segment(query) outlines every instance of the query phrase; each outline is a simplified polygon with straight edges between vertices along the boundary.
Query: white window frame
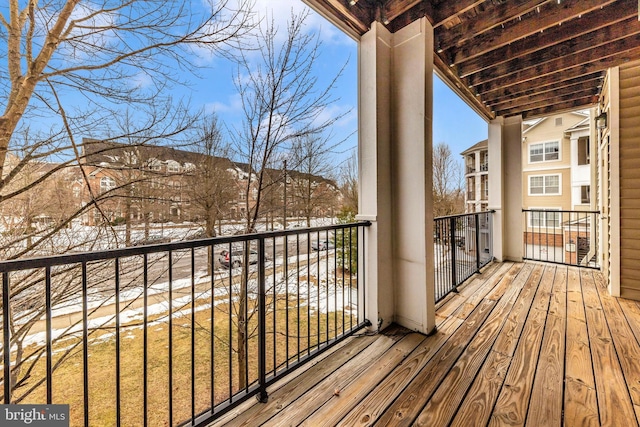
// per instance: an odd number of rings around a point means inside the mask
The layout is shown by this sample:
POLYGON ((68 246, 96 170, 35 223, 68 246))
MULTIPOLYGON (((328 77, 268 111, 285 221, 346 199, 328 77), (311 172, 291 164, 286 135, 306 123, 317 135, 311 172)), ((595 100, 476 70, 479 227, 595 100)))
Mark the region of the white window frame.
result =
POLYGON ((540 229, 562 229, 562 213, 560 208, 540 207, 529 207, 528 209, 536 211, 547 211, 540 218, 543 223, 535 225, 533 223, 533 217, 535 212, 527 212, 527 219, 528 227, 533 230, 540 229), (547 216, 549 213, 553 213, 553 211, 557 211, 557 226, 553 225, 549 226, 547 223, 547 216))
POLYGON ((529 144, 528 149, 528 159, 530 164, 534 164, 548 162, 556 162, 562 160, 562 146, 561 141, 557 140, 550 141, 538 142, 533 142, 529 144), (558 155, 556 159, 547 159, 547 145, 551 144, 557 144, 558 148, 558 155), (531 151, 534 146, 542 146, 542 160, 532 160, 532 156, 531 151))
POLYGON ((558 196, 562 195, 562 174, 545 174, 543 175, 529 175, 527 184, 528 186, 528 196, 558 196), (546 179, 547 177, 558 176, 558 193, 550 193, 546 191, 547 186, 546 179), (543 189, 542 193, 532 193, 531 188, 531 182, 532 178, 543 178, 543 189))
POLYGON ((116 181, 111 177, 107 176, 103 176, 100 180, 100 193, 104 193, 113 189, 116 187, 116 181))

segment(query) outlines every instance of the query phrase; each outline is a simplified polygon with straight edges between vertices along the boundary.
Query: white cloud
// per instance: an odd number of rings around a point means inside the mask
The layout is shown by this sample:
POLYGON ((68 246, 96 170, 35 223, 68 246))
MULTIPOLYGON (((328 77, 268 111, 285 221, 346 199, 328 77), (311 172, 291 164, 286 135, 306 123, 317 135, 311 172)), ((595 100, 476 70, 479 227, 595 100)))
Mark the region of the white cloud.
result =
POLYGON ((153 83, 153 79, 148 74, 144 73, 138 73, 130 78, 130 85, 132 88, 139 89, 150 87, 153 83))
MULTIPOLYGON (((310 10, 301 0, 256 0, 254 10, 263 21, 269 20, 273 19, 276 25, 282 33, 286 32, 287 23, 290 19, 292 13, 299 15, 307 11, 311 12, 305 20, 307 32, 312 32, 319 35, 322 43, 341 44, 350 39, 332 24, 314 11, 310 10)), ((286 36, 282 34, 283 39, 286 36)))
POLYGON ((242 109, 242 105, 241 98, 239 94, 236 94, 229 96, 227 102, 223 102, 217 101, 205 104, 205 110, 209 113, 215 112, 216 113, 221 113, 225 114, 230 113, 239 113, 242 109))

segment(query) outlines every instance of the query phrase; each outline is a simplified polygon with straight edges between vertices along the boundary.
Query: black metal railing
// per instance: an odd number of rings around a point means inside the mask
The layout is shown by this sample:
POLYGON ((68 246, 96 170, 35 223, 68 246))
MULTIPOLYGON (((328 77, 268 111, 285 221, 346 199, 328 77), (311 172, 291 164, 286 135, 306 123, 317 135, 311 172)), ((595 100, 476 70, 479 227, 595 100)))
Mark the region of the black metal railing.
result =
POLYGON ((169 243, 87 253, 0 262, 2 278, 2 363, 3 403, 70 404, 71 425, 203 425, 252 396, 266 399, 266 386, 367 324, 363 306, 365 287, 363 274, 358 274, 358 259, 364 259, 364 229, 369 223, 339 225, 169 243))
POLYGON ((523 209, 524 248, 523 249, 524 259, 594 268, 600 268, 598 258, 599 211, 542 210, 530 209, 523 209))
POLYGON ((492 210, 474 213, 434 218, 435 283, 435 296, 436 302, 441 301, 448 293, 457 291, 457 287, 487 264, 493 259, 492 244, 492 210))

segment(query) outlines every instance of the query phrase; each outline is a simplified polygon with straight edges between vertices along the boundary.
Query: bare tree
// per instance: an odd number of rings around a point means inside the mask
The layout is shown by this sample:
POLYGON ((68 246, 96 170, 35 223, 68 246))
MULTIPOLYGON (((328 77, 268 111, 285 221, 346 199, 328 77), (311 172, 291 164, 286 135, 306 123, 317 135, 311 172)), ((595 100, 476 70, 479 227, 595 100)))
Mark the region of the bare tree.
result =
POLYGON ((358 211, 358 166, 356 153, 354 153, 341 165, 340 172, 340 186, 342 197, 342 203, 341 212, 350 212, 355 217, 358 211))
POLYGON ((295 170, 290 173, 291 201, 296 212, 300 212, 306 218, 307 227, 311 227, 311 219, 319 214, 324 215, 333 214, 338 191, 337 185, 334 180, 330 179, 334 172, 334 168, 331 153, 332 146, 326 139, 316 135, 303 135, 295 141, 292 151, 292 161, 295 170))
MULTIPOLYGON (((99 189, 91 183, 90 174, 96 168, 87 162, 77 135, 98 136, 107 141, 131 140, 136 147, 157 140, 171 141, 187 129, 191 120, 188 106, 173 101, 168 94, 172 85, 184 84, 176 70, 199 71, 191 59, 195 50, 217 51, 235 44, 251 27, 251 0, 230 1, 226 0, 204 2, 202 13, 194 12, 192 2, 182 0, 48 1, 26 1, 10 0, 0 13, 0 56, 6 58, 0 71, 0 210, 9 212, 15 201, 24 200, 28 206, 24 213, 13 217, 21 221, 26 232, 2 241, 2 259, 17 258, 25 255, 59 253, 78 248, 90 250, 104 240, 96 233, 79 243, 71 237, 65 244, 64 231, 73 221, 95 209, 107 224, 110 217, 102 208, 109 202, 120 203, 129 193, 133 183, 128 179, 99 189), (69 175, 78 192, 87 196, 81 204, 73 206, 57 189, 69 175), (121 133, 113 121, 127 108, 135 108, 141 120, 121 133), (40 212, 53 220, 42 229, 31 232, 40 212), (48 194, 56 194, 60 200, 45 206, 34 203, 48 194), (44 123, 43 130, 31 130, 29 124, 44 123)), ((12 281, 10 307, 2 307, 10 316, 11 341, 5 351, 14 348, 11 386, 14 391, 23 386, 22 399, 33 387, 24 388, 34 366, 43 353, 42 348, 25 355, 23 341, 33 326, 45 314, 43 273, 39 272, 12 281)), ((76 269, 54 273, 60 281, 50 295, 51 307, 73 300, 81 290, 80 273, 76 269)), ((95 233, 114 232, 108 227, 96 227, 95 233)), ((90 277, 92 283, 106 282, 112 279, 90 277)), ((113 294, 112 283, 103 289, 113 294)), ((60 356, 60 362, 74 349, 60 356)), ((128 271, 123 263, 121 273, 128 271)), ((110 271, 107 267, 94 271, 110 271)))
POLYGON ((216 237, 216 226, 228 212, 230 202, 235 199, 237 192, 236 181, 231 171, 232 165, 229 159, 229 147, 224 142, 217 116, 215 114, 207 117, 201 124, 198 130, 197 142, 193 148, 198 155, 198 161, 193 171, 189 172, 186 180, 188 184, 188 196, 196 214, 200 218, 204 218, 205 224, 205 233, 207 237, 216 237))
MULTIPOLYGON (((254 231, 263 211, 263 199, 265 192, 275 181, 268 179, 268 170, 279 169, 283 151, 288 151, 299 138, 317 136, 329 128, 341 117, 322 118, 322 113, 337 100, 331 95, 340 74, 321 87, 313 70, 319 59, 320 41, 316 35, 305 33, 305 21, 309 12, 298 15, 293 14, 287 26, 285 39, 282 44, 278 43, 278 29, 272 20, 261 26, 254 44, 258 51, 257 62, 251 60, 256 56, 242 53, 235 83, 241 98, 244 116, 242 128, 231 134, 237 151, 237 156, 247 163, 250 170, 255 171, 255 178, 248 180, 244 189, 246 202, 245 231, 254 231)), ((249 251, 246 247, 237 301, 234 306, 237 335, 236 347, 238 362, 238 377, 242 388, 247 384, 246 359, 246 347, 249 331, 247 326, 254 310, 247 310, 247 305, 255 302, 247 297, 249 251)))
POLYGON ((434 147, 433 152, 433 185, 434 217, 461 213, 464 211, 464 199, 462 175, 462 169, 460 163, 456 161, 449 146, 445 143, 441 142, 434 147))
MULTIPOLYGON (((2 97, 0 123, 0 172, 3 172, 4 162, 13 135, 19 125, 30 117, 46 115, 61 117, 65 127, 73 125, 74 121, 89 122, 88 118, 106 114, 109 108, 117 108, 117 104, 149 104, 159 97, 169 84, 179 82, 179 78, 173 70, 177 68, 195 70, 192 61, 183 59, 195 48, 216 49, 235 41, 250 28, 250 0, 241 0, 238 8, 230 9, 228 0, 207 2, 202 14, 192 14, 191 2, 168 0, 123 0, 111 2, 94 2, 75 0, 39 3, 31 0, 22 6, 17 0, 11 0, 8 6, 6 16, 0 14, 0 39, 5 45, 1 49, 7 56, 7 69, 0 72, 2 97), (61 98, 70 93, 97 108, 89 113, 87 109, 72 116, 70 111, 61 112, 61 98), (131 85, 142 78, 152 80, 150 85, 131 85)), ((0 181, 0 190, 4 185, 4 181, 0 181)))

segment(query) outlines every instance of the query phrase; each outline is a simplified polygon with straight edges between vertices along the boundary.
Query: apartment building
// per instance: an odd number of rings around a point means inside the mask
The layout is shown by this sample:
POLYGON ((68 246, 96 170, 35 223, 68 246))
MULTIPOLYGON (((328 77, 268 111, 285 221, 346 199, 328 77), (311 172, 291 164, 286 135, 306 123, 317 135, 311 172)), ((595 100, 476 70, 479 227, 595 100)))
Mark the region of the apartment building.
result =
POLYGON ((596 246, 590 241, 596 236, 591 230, 592 224, 592 215, 571 212, 584 212, 593 210, 595 203, 591 196, 595 177, 591 163, 591 153, 595 152, 593 133, 593 115, 588 111, 574 111, 523 122, 522 179, 523 209, 531 211, 525 215, 525 257, 533 257, 561 262, 582 263, 588 262, 596 246))
POLYGON ((465 196, 465 213, 486 211, 488 208, 488 140, 482 140, 461 153, 464 160, 465 182, 466 187, 465 196))

